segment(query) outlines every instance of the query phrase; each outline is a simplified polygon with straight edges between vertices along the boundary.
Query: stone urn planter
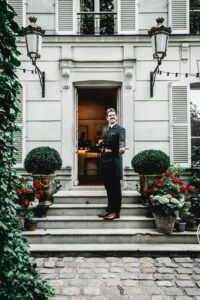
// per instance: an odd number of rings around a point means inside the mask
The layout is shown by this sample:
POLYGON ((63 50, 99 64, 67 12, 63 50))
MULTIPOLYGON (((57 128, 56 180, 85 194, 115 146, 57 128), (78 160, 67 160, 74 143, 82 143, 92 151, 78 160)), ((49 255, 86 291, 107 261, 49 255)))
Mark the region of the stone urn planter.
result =
POLYGON ((173 231, 176 219, 176 217, 167 216, 169 217, 167 217, 155 215, 154 217, 155 221, 156 227, 159 233, 160 232, 166 234, 171 234, 173 231))

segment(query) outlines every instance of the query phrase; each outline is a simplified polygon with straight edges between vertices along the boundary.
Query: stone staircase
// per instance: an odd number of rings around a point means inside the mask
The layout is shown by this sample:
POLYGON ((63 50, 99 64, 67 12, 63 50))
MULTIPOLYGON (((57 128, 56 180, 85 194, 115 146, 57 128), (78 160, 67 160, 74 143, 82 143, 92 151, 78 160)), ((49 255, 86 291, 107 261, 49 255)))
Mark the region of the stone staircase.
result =
POLYGON ((171 235, 165 235, 158 233, 155 228, 154 219, 146 217, 147 213, 147 208, 141 204, 141 199, 140 194, 136 191, 123 191, 123 203, 121 213, 121 218, 110 221, 106 221, 96 215, 105 210, 106 202, 106 193, 102 187, 79 187, 69 191, 61 191, 54 195, 54 203, 49 209, 47 217, 43 218, 37 218, 39 228, 35 231, 25 231, 24 234, 29 243, 32 254, 51 253, 105 253, 106 255, 116 253, 123 253, 143 255, 144 253, 150 255, 165 253, 167 254, 171 253, 175 254, 186 253, 198 253, 200 250, 200 246, 197 242, 196 232, 189 232, 187 231, 183 233, 175 232, 171 235))

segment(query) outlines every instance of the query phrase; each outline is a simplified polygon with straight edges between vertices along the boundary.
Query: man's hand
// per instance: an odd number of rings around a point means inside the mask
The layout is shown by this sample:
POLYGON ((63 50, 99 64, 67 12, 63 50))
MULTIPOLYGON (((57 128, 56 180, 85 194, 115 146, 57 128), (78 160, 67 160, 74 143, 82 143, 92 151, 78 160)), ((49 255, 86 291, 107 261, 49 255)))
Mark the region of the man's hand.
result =
POLYGON ((119 149, 119 153, 123 154, 125 151, 126 150, 128 149, 124 147, 123 147, 119 149))

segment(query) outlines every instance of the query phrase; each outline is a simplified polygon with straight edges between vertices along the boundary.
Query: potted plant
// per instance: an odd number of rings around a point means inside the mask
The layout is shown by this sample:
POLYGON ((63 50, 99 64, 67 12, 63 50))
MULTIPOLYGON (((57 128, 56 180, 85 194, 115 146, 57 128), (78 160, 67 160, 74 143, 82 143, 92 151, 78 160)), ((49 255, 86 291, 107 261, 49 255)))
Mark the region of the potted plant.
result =
POLYGON ((54 177, 54 171, 60 169, 62 165, 62 161, 60 156, 58 152, 54 149, 49 147, 38 147, 31 150, 27 155, 24 162, 24 166, 27 172, 32 173, 34 184, 35 187, 39 189, 41 197, 40 200, 40 205, 48 206, 52 204, 52 201, 54 189, 54 185, 53 181, 54 177))
POLYGON ((132 162, 132 166, 135 172, 139 173, 140 181, 140 189, 143 200, 143 203, 145 203, 147 198, 147 193, 146 195, 144 191, 148 188, 148 181, 150 180, 159 179, 165 171, 166 171, 170 164, 170 160, 169 156, 165 153, 163 151, 159 150, 149 149, 151 150, 145 150, 140 152, 133 157, 132 162))
POLYGON ((179 211, 180 209, 184 204, 184 197, 180 200, 174 198, 169 194, 165 194, 167 195, 163 195, 151 196, 151 207, 152 211, 155 221, 157 229, 159 232, 167 234, 171 234, 173 232, 174 226, 176 219, 179 215, 179 211))
POLYGON ((26 229, 30 231, 35 231, 37 228, 37 221, 31 217, 29 217, 25 219, 25 229, 26 229))

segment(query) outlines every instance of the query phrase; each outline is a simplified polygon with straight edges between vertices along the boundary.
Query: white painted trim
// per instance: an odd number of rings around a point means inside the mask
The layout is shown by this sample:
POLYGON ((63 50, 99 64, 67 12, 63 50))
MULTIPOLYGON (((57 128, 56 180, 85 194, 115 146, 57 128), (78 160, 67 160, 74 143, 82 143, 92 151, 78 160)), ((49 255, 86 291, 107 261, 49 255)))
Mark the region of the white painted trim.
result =
POLYGON ((27 3, 28 5, 27 0, 23 0, 23 17, 22 24, 23 22, 23 27, 26 27, 26 17, 27 5, 27 3))
POLYGON ((58 28, 58 0, 55 0, 55 28, 56 34, 61 35, 73 35, 77 34, 77 14, 79 6, 79 0, 73 0, 73 31, 59 31, 58 28))
POLYGON ((134 35, 138 34, 138 23, 139 19, 138 12, 139 3, 138 0, 135 0, 135 9, 136 27, 134 31, 121 31, 121 15, 120 8, 121 4, 120 6, 122 0, 118 0, 117 3, 117 20, 118 30, 118 34, 127 35, 131 35, 135 34, 134 35))
MULTIPOLYGON (((187 11, 187 26, 186 30, 173 30, 172 28, 172 34, 189 34, 190 29, 190 25, 189 21, 190 19, 189 17, 190 13, 189 4, 189 0, 186 0, 187 8, 186 7, 187 11)), ((168 4, 168 23, 171 28, 172 26, 172 1, 174 0, 167 0, 169 1, 168 4)))

